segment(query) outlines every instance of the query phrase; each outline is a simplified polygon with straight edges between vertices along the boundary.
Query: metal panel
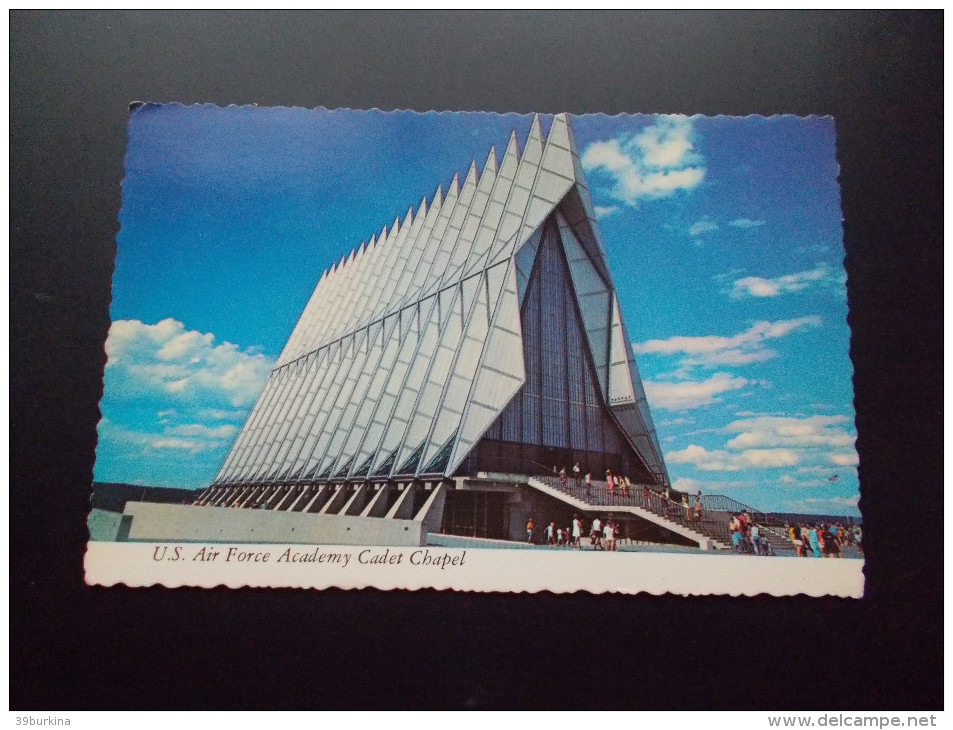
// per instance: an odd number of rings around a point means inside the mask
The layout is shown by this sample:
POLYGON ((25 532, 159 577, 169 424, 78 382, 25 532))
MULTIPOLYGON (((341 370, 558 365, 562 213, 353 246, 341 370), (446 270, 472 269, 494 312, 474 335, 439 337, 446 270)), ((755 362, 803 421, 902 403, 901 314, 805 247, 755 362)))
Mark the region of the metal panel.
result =
POLYGON ((515 269, 510 265, 502 295, 493 317, 483 354, 483 358, 475 379, 462 420, 457 442, 445 473, 452 473, 480 437, 505 407, 525 381, 525 370, 522 348, 522 335, 515 269))

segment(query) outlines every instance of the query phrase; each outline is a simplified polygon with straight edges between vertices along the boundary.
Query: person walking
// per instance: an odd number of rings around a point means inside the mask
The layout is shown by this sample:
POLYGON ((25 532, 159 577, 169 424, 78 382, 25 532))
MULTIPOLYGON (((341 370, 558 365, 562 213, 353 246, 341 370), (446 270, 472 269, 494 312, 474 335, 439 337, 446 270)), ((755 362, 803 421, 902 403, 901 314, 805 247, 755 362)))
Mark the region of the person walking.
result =
POLYGON ((547 538, 547 545, 554 545, 554 531, 555 529, 554 522, 551 522, 546 528, 545 530, 547 538))
POLYGON ((591 495, 591 488, 592 486, 591 473, 587 472, 584 477, 585 483, 585 497, 590 499, 591 495))
POLYGON ((533 519, 534 518, 530 517, 526 526, 527 538, 527 542, 532 545, 533 540, 533 536, 534 526, 533 519))
POLYGON ((572 469, 573 473, 574 485, 577 489, 579 487, 581 470, 578 460, 574 465, 572 469))
POLYGON ((581 521, 578 515, 575 515, 572 524, 572 529, 571 534, 572 540, 571 544, 578 549, 582 547, 580 543, 582 527, 581 521))
POLYGON ((735 514, 732 515, 728 525, 728 529, 731 536, 732 544, 735 550, 739 552, 743 552, 742 545, 743 540, 741 522, 735 514))

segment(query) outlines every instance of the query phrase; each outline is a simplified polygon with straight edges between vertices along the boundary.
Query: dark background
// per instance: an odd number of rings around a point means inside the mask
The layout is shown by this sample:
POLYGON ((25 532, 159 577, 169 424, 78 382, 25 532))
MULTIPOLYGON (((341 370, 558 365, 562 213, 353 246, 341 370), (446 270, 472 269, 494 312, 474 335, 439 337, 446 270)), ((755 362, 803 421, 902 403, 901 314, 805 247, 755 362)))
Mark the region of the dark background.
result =
POLYGON ((11 251, 10 703, 13 709, 434 707, 439 708, 922 709, 942 707, 942 249, 942 12, 928 13, 174 13, 30 12, 11 12, 11 251), (487 595, 422 592, 86 588, 81 574, 106 338, 128 102, 134 100, 429 109, 520 111, 834 114, 838 128, 865 536, 867 595, 864 599, 487 595))

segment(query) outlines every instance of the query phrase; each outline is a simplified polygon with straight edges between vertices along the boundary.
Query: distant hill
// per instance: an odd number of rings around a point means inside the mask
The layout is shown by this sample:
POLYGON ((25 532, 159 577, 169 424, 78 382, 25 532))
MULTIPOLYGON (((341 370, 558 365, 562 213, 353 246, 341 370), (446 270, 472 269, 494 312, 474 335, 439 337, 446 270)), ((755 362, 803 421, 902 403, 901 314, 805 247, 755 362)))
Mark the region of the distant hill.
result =
POLYGON ((113 512, 122 512, 127 501, 135 501, 180 504, 193 502, 201 493, 202 489, 183 489, 148 486, 120 483, 110 483, 94 482, 92 486, 91 506, 96 509, 100 509, 113 512))

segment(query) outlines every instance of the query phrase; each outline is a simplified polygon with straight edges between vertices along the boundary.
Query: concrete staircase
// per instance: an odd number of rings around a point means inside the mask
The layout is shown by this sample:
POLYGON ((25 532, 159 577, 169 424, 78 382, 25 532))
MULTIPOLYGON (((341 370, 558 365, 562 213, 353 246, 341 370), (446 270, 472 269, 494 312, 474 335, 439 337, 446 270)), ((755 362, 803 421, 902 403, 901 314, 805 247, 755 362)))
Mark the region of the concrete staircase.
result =
POLYGON ((704 524, 681 522, 666 513, 664 509, 653 511, 651 501, 645 503, 642 487, 631 489, 628 496, 609 491, 607 482, 593 482, 587 491, 584 485, 576 485, 571 478, 563 480, 558 477, 540 476, 521 477, 530 487, 572 506, 582 512, 617 513, 630 513, 696 543, 701 549, 727 549, 731 544, 725 541, 724 534, 704 529, 704 524), (639 496, 635 496, 634 491, 638 491, 639 496))

